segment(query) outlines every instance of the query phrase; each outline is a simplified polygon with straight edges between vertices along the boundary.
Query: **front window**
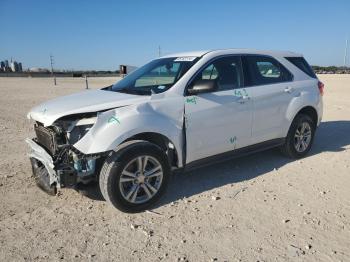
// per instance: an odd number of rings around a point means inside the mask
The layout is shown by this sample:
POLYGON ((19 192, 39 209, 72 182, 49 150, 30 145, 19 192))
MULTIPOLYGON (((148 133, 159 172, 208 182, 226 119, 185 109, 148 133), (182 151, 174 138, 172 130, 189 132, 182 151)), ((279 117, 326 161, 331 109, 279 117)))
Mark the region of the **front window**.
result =
POLYGON ((240 57, 236 56, 229 56, 227 57, 218 58, 214 61, 204 68, 201 73, 198 74, 194 81, 194 82, 201 81, 212 82, 216 87, 215 92, 219 91, 223 91, 240 88, 242 85, 242 74, 240 57))
POLYGON ((163 58, 154 60, 147 64, 143 66, 129 75, 112 86, 111 91, 128 93, 132 94, 143 95, 150 95, 153 93, 160 93, 165 91, 171 88, 200 58, 194 57, 173 57, 171 58, 163 58))

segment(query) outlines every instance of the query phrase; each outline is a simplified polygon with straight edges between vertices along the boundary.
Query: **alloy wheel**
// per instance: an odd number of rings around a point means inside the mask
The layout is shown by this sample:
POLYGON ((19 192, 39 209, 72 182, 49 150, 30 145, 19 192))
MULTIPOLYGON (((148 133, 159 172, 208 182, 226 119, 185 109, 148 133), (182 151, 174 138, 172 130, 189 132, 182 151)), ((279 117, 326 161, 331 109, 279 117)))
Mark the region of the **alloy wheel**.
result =
POLYGON ((163 170, 161 165, 157 159, 151 156, 147 155, 142 155, 144 156, 139 156, 133 159, 126 165, 121 174, 119 181, 119 185, 120 191, 124 199, 129 202, 135 204, 140 204, 146 202, 152 198, 159 190, 161 186, 163 178, 163 170))
POLYGON ((311 141, 312 135, 312 129, 309 123, 307 122, 303 122, 299 124, 296 130, 294 138, 294 146, 297 152, 301 153, 305 151, 309 146, 311 141))

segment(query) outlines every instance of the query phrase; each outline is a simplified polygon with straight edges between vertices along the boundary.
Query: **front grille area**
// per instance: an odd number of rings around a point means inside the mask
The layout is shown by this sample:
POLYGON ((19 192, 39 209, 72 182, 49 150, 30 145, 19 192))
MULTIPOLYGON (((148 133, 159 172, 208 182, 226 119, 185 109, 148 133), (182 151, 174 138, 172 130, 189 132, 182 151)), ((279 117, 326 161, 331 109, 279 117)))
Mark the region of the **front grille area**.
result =
POLYGON ((53 130, 46 128, 43 126, 35 125, 34 127, 37 139, 37 142, 51 153, 51 155, 54 155, 57 151, 57 144, 56 135, 53 130))

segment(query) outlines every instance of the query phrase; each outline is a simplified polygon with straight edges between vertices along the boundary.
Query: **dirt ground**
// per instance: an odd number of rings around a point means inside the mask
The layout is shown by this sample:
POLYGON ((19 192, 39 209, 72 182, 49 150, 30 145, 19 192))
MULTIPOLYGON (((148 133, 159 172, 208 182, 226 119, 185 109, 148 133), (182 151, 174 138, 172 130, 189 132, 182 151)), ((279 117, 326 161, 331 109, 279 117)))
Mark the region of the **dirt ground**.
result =
MULTIPOLYGON (((308 157, 297 161, 290 160, 281 155, 278 150, 271 150, 175 176, 171 180, 169 189, 159 204, 150 212, 135 214, 122 213, 107 204, 93 187, 88 188, 88 196, 73 190, 62 190, 59 195, 52 197, 39 190, 33 182, 25 138, 33 136, 32 123, 26 119, 26 114, 34 105, 51 98, 85 89, 84 79, 58 79, 58 85, 54 86, 51 79, 0 78, 0 261, 210 261, 350 261, 350 75, 321 75, 320 79, 325 83, 324 116, 323 121, 317 132, 313 148, 308 157)), ((114 78, 89 79, 90 88, 103 87, 115 82, 114 78)))

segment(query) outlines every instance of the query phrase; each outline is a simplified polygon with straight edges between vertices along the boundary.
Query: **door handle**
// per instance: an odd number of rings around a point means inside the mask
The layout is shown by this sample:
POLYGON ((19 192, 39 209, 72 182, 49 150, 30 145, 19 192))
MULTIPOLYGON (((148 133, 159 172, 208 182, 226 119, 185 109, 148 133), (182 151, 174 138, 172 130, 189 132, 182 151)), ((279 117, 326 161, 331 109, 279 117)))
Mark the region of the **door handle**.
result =
POLYGON ((285 88, 284 91, 286 93, 291 93, 295 90, 291 87, 289 86, 285 88))

